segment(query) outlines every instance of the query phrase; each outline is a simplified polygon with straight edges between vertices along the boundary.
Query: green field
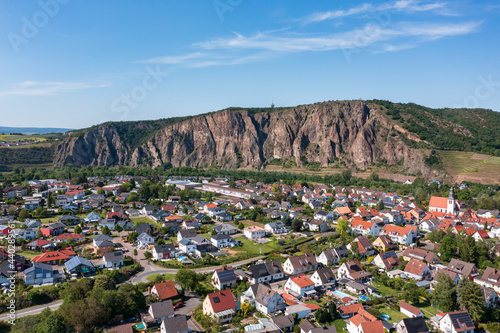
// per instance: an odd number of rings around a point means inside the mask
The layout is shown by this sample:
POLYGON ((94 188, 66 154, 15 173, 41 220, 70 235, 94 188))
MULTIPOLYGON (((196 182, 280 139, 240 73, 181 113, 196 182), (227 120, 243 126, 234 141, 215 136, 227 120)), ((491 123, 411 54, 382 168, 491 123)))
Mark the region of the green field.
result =
POLYGON ((0 134, 0 141, 9 142, 24 141, 35 140, 44 141, 47 139, 42 136, 19 135, 12 135, 0 134))

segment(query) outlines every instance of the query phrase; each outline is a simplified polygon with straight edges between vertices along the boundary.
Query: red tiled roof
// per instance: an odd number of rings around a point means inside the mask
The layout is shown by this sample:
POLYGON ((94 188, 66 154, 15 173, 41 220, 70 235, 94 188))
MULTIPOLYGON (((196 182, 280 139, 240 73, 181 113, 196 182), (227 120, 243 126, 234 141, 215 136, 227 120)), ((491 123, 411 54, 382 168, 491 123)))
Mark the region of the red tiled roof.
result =
POLYGON ((178 295, 178 293, 172 280, 171 280, 157 284, 153 285, 160 299, 161 300, 162 300, 174 297, 178 295))
POLYGON ((376 321, 372 322, 366 322, 361 324, 361 328, 363 332, 364 333, 385 333, 385 330, 383 325, 381 321, 376 321))
POLYGON ((436 207, 444 209, 448 208, 447 207, 447 198, 445 197, 439 197, 431 196, 430 202, 429 203, 429 207, 436 207))
POLYGON ((423 262, 415 259, 411 259, 406 266, 404 270, 406 272, 420 276, 421 276, 423 271, 426 266, 426 263, 423 262))
POLYGON ((319 309, 321 309, 319 308, 321 307, 316 304, 303 304, 307 307, 313 311, 315 311, 319 309))
POLYGON ((353 313, 358 313, 360 310, 364 309, 362 304, 360 303, 355 303, 357 304, 348 305, 339 307, 339 312, 345 315, 353 313))
POLYGON ((61 240, 78 239, 84 238, 86 237, 80 234, 64 233, 58 236, 54 237, 54 239, 61 240))
POLYGON ((308 287, 315 284, 313 281, 304 274, 300 274, 302 275, 293 276, 289 278, 299 287, 302 288, 308 287))
POLYGON ((210 301, 214 314, 225 310, 232 309, 236 308, 236 303, 233 295, 230 289, 226 289, 221 291, 212 293, 207 295, 210 301))
POLYGON ((67 248, 67 249, 48 252, 41 254, 36 256, 31 259, 32 262, 37 262, 41 263, 53 261, 65 260, 69 260, 71 257, 76 255, 76 254, 71 248, 67 248))

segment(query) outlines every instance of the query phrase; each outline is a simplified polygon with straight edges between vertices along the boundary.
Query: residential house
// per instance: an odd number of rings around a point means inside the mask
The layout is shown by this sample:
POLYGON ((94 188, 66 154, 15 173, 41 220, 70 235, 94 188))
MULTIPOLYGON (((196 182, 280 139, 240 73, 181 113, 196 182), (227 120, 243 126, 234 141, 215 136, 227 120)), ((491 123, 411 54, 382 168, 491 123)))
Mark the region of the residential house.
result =
POLYGON ((252 226, 244 228, 244 235, 249 239, 258 239, 262 238, 266 236, 266 232, 263 228, 255 226, 252 226))
POLYGON ((481 294, 483 295, 484 305, 487 307, 497 307, 500 303, 500 299, 498 295, 494 289, 483 287, 485 286, 480 286, 481 290, 481 294))
POLYGON ((455 312, 449 312, 444 315, 439 321, 439 328, 442 332, 447 333, 473 333, 475 329, 475 325, 471 319, 469 313, 466 311, 457 311, 455 312))
POLYGON ((358 260, 354 259, 356 260, 349 261, 342 264, 338 270, 337 275, 337 279, 347 278, 359 282, 363 282, 371 279, 372 275, 368 272, 364 270, 358 260))
POLYGON ((493 288, 497 293, 500 293, 500 270, 490 267, 486 267, 486 268, 482 276, 477 277, 473 280, 478 284, 489 288, 493 288))
POLYGON ((265 229, 267 233, 276 234, 285 234, 289 232, 290 230, 289 228, 285 226, 283 222, 279 221, 277 222, 273 222, 265 224, 265 229))
POLYGON ((282 279, 284 275, 283 269, 280 260, 276 260, 274 261, 268 261, 263 263, 250 266, 248 273, 248 279, 251 284, 259 284, 257 283, 276 281, 282 279))
POLYGON ((184 230, 180 230, 177 234, 177 241, 179 242, 183 239, 191 239, 197 236, 196 231, 192 229, 182 229, 184 230))
POLYGON ((165 319, 174 317, 174 310, 172 300, 165 300, 167 301, 156 302, 149 305, 148 312, 142 316, 142 322, 144 326, 148 329, 156 327, 161 325, 161 324, 165 319))
POLYGON ((116 251, 114 252, 109 252, 103 255, 104 265, 105 268, 116 268, 120 267, 124 265, 124 256, 122 252, 123 251, 116 251))
POLYGON ((224 234, 217 234, 211 236, 211 241, 213 245, 214 246, 218 248, 231 247, 234 242, 234 241, 230 235, 224 234))
POLYGON ((299 275, 291 276, 285 284, 285 290, 287 293, 292 292, 296 293, 302 297, 307 296, 311 296, 316 293, 315 288, 315 283, 309 278, 304 274, 299 275))
POLYGON ((338 307, 338 311, 342 319, 348 319, 352 317, 358 313, 359 311, 364 309, 363 305, 360 303, 356 303, 354 304, 346 305, 338 307))
POLYGON ((100 223, 102 219, 100 215, 94 212, 90 212, 85 218, 84 220, 88 223, 100 223))
POLYGON ((385 332, 381 321, 378 321, 377 318, 372 315, 365 310, 361 309, 352 317, 347 320, 347 329, 349 333, 375 333, 375 332, 379 333, 385 332), (380 326, 382 330, 381 332, 379 328, 373 328, 365 324, 376 323, 380 323, 380 326), (365 326, 363 330, 363 325, 365 326))
POLYGON ((476 277, 479 276, 479 272, 475 264, 466 262, 456 259, 452 259, 448 265, 447 268, 448 269, 459 274, 460 280, 464 277, 468 278, 468 279, 472 280, 476 277))
POLYGON ((66 227, 64 224, 60 223, 50 223, 52 224, 47 224, 40 228, 40 230, 43 236, 47 237, 51 236, 55 236, 59 235, 63 233, 66 227))
POLYGON ((175 258, 175 248, 174 244, 163 244, 161 245, 157 245, 153 246, 152 254, 152 258, 155 260, 159 260, 175 258))
POLYGON ((413 226, 406 225, 405 227, 398 226, 387 224, 389 225, 385 225, 382 231, 382 234, 387 236, 397 243, 408 246, 415 242, 417 235, 417 227, 413 226))
POLYGON ((144 232, 138 236, 137 239, 138 244, 139 248, 147 248, 150 246, 151 246, 155 245, 155 241, 153 237, 150 235, 144 232))
POLYGON ((318 210, 314 213, 313 218, 315 219, 325 221, 332 220, 334 217, 333 213, 324 211, 322 210, 318 210))
POLYGON ((426 318, 420 317, 414 317, 410 318, 405 318, 398 322, 396 326, 396 329, 397 333, 429 333, 430 331, 426 324, 425 319, 426 318))
POLYGON ((392 240, 392 239, 385 235, 380 235, 382 236, 377 237, 373 243, 371 244, 375 247, 374 248, 380 251, 385 252, 398 249, 398 244, 392 240))
POLYGON ((113 242, 113 238, 107 235, 101 234, 94 237, 93 238, 93 244, 94 252, 97 254, 102 254, 110 252, 114 247, 115 245, 113 242))
POLYGON ((371 256, 374 255, 375 251, 374 247, 366 236, 357 236, 351 243, 347 245, 347 249, 351 251, 351 252, 355 252, 353 245, 356 244, 360 257, 363 258, 367 256, 371 256))
POLYGON ((234 297, 230 289, 220 291, 208 294, 205 298, 203 302, 203 313, 205 316, 209 316, 215 319, 219 323, 225 323, 231 321, 237 309, 237 305, 235 301, 234 297))
POLYGON ((304 221, 304 226, 309 228, 310 231, 321 232, 327 231, 329 228, 329 226, 327 222, 323 220, 316 219, 312 218, 314 219, 308 219, 305 223, 304 221))
POLYGON ((28 228, 24 229, 14 229, 13 232, 15 236, 16 239, 21 238, 25 240, 25 241, 30 240, 36 237, 38 230, 37 228, 28 228))
POLYGON ((284 273, 288 275, 296 275, 306 273, 315 270, 317 267, 317 262, 314 254, 305 254, 297 256, 291 257, 286 260, 284 264, 284 273))
POLYGON ((288 333, 292 331, 295 324, 294 325, 294 320, 292 316, 291 315, 287 315, 285 316, 280 316, 272 317, 271 319, 276 326, 284 333, 288 333))
POLYGON ((342 246, 340 247, 332 248, 324 250, 320 255, 316 257, 317 262, 322 264, 325 266, 334 265, 338 265, 341 259, 343 258, 347 258, 348 254, 348 250, 346 246, 342 246))
POLYGON ((56 245, 55 243, 47 240, 42 239, 38 239, 26 244, 26 248, 31 249, 29 250, 34 250, 51 249, 55 247, 56 245))
POLYGON ((460 277, 457 273, 447 269, 438 268, 436 271, 433 271, 433 282, 436 283, 437 283, 439 276, 439 275, 443 274, 448 275, 455 285, 459 285, 458 284, 460 281, 460 277))
POLYGON ((160 332, 163 333, 187 333, 192 331, 188 328, 188 321, 186 316, 184 315, 176 315, 178 316, 171 317, 164 320, 163 321, 160 326, 160 332))
POLYGON ((430 278, 432 274, 429 267, 425 262, 414 259, 411 259, 407 264, 405 267, 404 271, 407 276, 412 279, 417 280, 421 280, 426 278, 430 278))
POLYGON ((223 224, 218 225, 212 229, 214 230, 219 234, 225 234, 230 235, 235 234, 239 232, 239 229, 236 227, 232 225, 227 223, 223 223, 223 224))
POLYGON ((409 304, 404 301, 400 301, 398 305, 399 305, 400 309, 400 312, 411 318, 418 317, 424 317, 423 312, 419 309, 409 304))
POLYGON ((95 272, 95 267, 91 261, 85 258, 79 256, 75 256, 70 259, 64 264, 69 274, 80 274, 84 276, 86 275, 84 274, 91 274, 95 272))
POLYGON ((57 279, 54 270, 51 265, 37 262, 34 262, 32 266, 28 268, 24 271, 25 276, 24 279, 25 285, 44 284, 53 284, 57 279))
POLYGON ((67 226, 75 225, 79 223, 80 221, 80 219, 74 216, 70 215, 63 215, 58 218, 59 223, 61 223, 67 226))
POLYGON ((365 221, 361 219, 355 219, 351 220, 351 227, 352 231, 356 234, 367 236, 368 235, 375 237, 379 236, 380 232, 380 228, 379 227, 376 223, 365 221))
POLYGON ((57 236, 53 238, 54 242, 58 243, 62 243, 67 242, 70 240, 72 240, 76 243, 81 242, 84 240, 85 240, 85 236, 80 234, 67 233, 63 233, 63 234, 57 236))
POLYGON ((395 252, 393 251, 387 251, 389 252, 384 252, 377 255, 373 261, 373 265, 374 264, 381 269, 385 271, 396 269, 397 269, 400 264, 401 264, 395 252))
POLYGON ((174 298, 178 296, 178 293, 172 280, 162 282, 154 285, 151 289, 149 293, 152 295, 157 296, 161 301, 174 298))
POLYGON ((77 254, 69 247, 64 249, 48 252, 43 253, 32 258, 30 262, 36 262, 43 263, 51 265, 58 265, 61 261, 61 263, 65 263, 72 258, 77 254))
POLYGON ((316 287, 326 286, 330 286, 335 285, 336 279, 336 278, 335 274, 331 268, 320 268, 311 276, 311 280, 314 282, 316 287))
POLYGON ((232 267, 223 267, 215 270, 212 276, 212 284, 215 288, 219 290, 230 289, 232 285, 234 285, 237 281, 237 280, 236 276, 232 267))
POLYGON ((436 265, 441 263, 436 253, 417 248, 411 247, 407 247, 403 253, 403 259, 407 261, 414 259, 427 262, 430 266, 436 265))
POLYGON ((267 285, 261 284, 254 284, 249 287, 241 296, 241 303, 248 302, 251 306, 255 306, 257 310, 263 313, 268 314, 274 313, 279 310, 285 310, 286 303, 282 296, 275 291, 267 285))

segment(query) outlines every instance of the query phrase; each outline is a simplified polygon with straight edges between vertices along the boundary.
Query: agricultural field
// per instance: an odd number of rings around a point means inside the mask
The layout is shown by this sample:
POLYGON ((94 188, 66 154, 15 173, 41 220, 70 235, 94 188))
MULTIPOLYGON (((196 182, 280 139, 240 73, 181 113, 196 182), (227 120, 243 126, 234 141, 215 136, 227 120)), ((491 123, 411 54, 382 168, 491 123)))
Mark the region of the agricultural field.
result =
POLYGON ((445 151, 439 151, 438 153, 442 160, 445 170, 453 177, 453 181, 457 183, 464 181, 468 181, 486 184, 500 184, 500 157, 496 157, 488 155, 469 152, 445 151))
POLYGON ((43 141, 48 140, 42 136, 36 135, 38 136, 24 135, 14 135, 0 134, 0 141, 7 142, 25 141, 29 141, 36 140, 43 141))

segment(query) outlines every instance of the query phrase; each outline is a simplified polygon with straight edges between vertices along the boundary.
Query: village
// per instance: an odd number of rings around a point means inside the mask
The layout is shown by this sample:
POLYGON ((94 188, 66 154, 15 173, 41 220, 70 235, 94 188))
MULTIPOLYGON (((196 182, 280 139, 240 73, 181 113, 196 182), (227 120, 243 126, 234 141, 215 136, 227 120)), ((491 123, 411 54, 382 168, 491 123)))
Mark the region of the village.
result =
POLYGON ((388 332, 411 333, 437 332, 454 333, 472 333, 494 320, 484 320, 500 303, 500 272, 497 259, 500 254, 500 212, 495 210, 472 210, 456 198, 453 186, 446 197, 432 196, 426 208, 411 197, 389 192, 330 184, 306 184, 288 185, 277 182, 270 184, 241 179, 190 177, 168 177, 159 182, 172 193, 165 199, 154 198, 147 180, 138 177, 116 176, 102 178, 88 177, 83 186, 68 180, 30 180, 28 186, 14 185, 2 189, 0 229, 3 239, 0 269, 0 285, 7 291, 11 266, 6 248, 7 237, 14 237, 16 241, 15 265, 16 276, 24 285, 35 290, 96 277, 110 271, 121 272, 121 283, 147 283, 147 306, 128 322, 105 330, 109 332, 159 331, 163 332, 286 332, 317 333, 321 332, 378 333, 388 332), (186 271, 198 276, 194 286, 181 280, 186 271))

